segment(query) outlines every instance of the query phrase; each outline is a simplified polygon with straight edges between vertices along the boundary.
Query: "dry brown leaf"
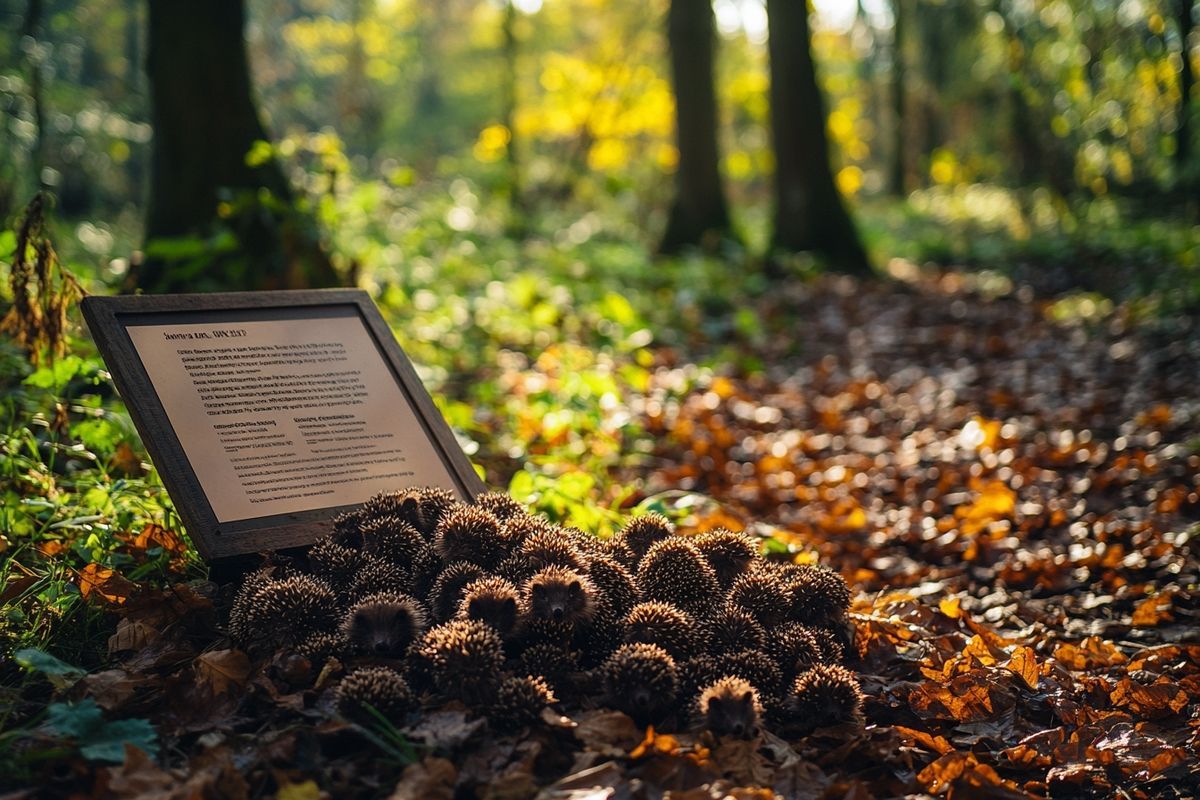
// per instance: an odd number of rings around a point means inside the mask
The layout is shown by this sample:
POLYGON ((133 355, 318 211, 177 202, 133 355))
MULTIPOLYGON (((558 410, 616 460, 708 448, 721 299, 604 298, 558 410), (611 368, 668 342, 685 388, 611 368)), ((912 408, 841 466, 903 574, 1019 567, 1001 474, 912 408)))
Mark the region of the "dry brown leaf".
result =
POLYGON ((1155 595, 1144 600, 1137 605, 1132 616, 1131 623, 1134 627, 1144 628, 1157 626, 1164 622, 1171 622, 1174 618, 1172 611, 1173 601, 1169 592, 1155 595))
POLYGON ((140 591, 140 587, 112 569, 95 563, 90 563, 77 573, 80 592, 84 599, 97 600, 113 605, 123 605, 140 591))
POLYGON ((391 800, 453 800, 455 784, 457 780, 457 769, 451 761, 438 757, 431 757, 422 761, 411 764, 405 769, 391 796, 391 800))
POLYGON ((252 668, 248 656, 240 650, 229 649, 205 652, 196 658, 195 665, 197 679, 200 685, 205 686, 215 695, 230 693, 234 690, 243 687, 249 678, 252 668))
POLYGON ((606 757, 624 757, 643 740, 643 732, 628 715, 621 712, 608 710, 594 710, 579 715, 575 718, 577 725, 573 733, 586 749, 606 757))
POLYGON ((1038 663, 1034 651, 1029 646, 1020 646, 1014 650, 1006 667, 1020 678, 1027 687, 1032 690, 1037 690, 1039 678, 1038 663))

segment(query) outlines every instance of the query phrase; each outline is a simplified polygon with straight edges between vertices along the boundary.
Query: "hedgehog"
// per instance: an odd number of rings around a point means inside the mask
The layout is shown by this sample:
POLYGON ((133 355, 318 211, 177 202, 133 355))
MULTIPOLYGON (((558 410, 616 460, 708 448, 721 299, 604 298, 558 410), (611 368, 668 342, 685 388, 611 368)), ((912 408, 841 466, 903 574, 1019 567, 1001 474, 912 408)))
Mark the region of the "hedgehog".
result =
POLYGON ((518 517, 526 514, 524 508, 508 494, 501 492, 487 492, 476 497, 473 502, 475 506, 491 513, 502 523, 512 518, 518 517))
POLYGON ((709 685, 702 690, 697 701, 698 710, 704 727, 717 736, 728 736, 747 740, 757 734, 762 713, 762 707, 757 690, 750 682, 735 676, 725 676, 709 685))
POLYGON ((656 600, 670 603, 687 612, 697 616, 705 615, 721 595, 715 574, 698 550, 689 542, 682 538, 669 538, 652 545, 638 566, 637 581, 643 600, 656 600))
POLYGON ((454 509, 460 505, 453 493, 445 489, 434 487, 426 487, 420 490, 418 504, 419 521, 413 521, 414 526, 426 537, 432 538, 441 521, 454 509))
POLYGON ((814 629, 799 623, 786 622, 773 629, 769 635, 770 649, 781 669, 785 681, 790 682, 801 673, 824 661, 824 653, 814 633, 814 629))
POLYGON ((356 575, 366 564, 367 560, 361 552, 341 544, 331 538, 325 538, 314 544, 308 551, 308 564, 313 574, 322 579, 335 588, 344 589, 348 587, 356 575))
POLYGON ((365 503, 362 509, 364 519, 379 518, 387 516, 397 516, 409 523, 427 539, 431 539, 442 519, 456 506, 460 505, 451 493, 443 489, 426 487, 422 489, 407 489, 395 492, 384 492, 374 496, 365 503))
POLYGON ((430 629, 424 635, 419 652, 433 670, 433 680, 439 691, 448 696, 462 700, 470 705, 477 706, 491 702, 495 699, 495 690, 505 662, 502 642, 498 633, 480 620, 454 620, 430 629))
POLYGON ((601 668, 604 690, 611 706, 628 714, 640 724, 649 724, 658 722, 671 711, 677 699, 679 682, 675 662, 667 652, 658 646, 644 643, 635 643, 622 646, 607 659, 601 668))
POLYGON ((576 552, 587 558, 598 555, 606 555, 606 550, 598 538, 575 527, 564 526, 559 529, 565 537, 567 541, 571 543, 576 552))
POLYGON ((489 512, 480 508, 465 506, 449 511, 438 526, 433 541, 441 558, 448 563, 462 561, 473 563, 484 569, 492 569, 509 554, 509 543, 496 517, 489 512))
POLYGON ((841 663, 845 658, 845 648, 843 644, 835 634, 826 628, 814 627, 809 627, 809 631, 816 641, 820 655, 820 662, 834 664, 841 663))
POLYGON ((733 583, 728 596, 730 604, 740 608, 747 612, 762 626, 769 628, 783 621, 787 618, 791 605, 791 597, 782 581, 772 573, 765 571, 755 571, 738 577, 733 583))
POLYGON ((580 652, 582 665, 589 668, 597 666, 626 641, 626 628, 624 618, 603 603, 597 602, 590 618, 583 624, 575 626, 572 632, 572 648, 580 652))
POLYGON ((523 588, 524 615, 531 620, 543 620, 574 625, 587 622, 593 614, 595 590, 589 579, 573 570, 557 566, 550 566, 540 570, 528 580, 523 588))
POLYGON ((236 620, 231 618, 230 629, 238 631, 240 643, 276 645, 297 643, 317 632, 334 630, 340 618, 337 597, 327 583, 309 575, 296 575, 278 580, 266 580, 238 607, 239 615, 236 620))
POLYGON ((542 677, 554 688, 561 688, 565 680, 573 673, 579 670, 579 654, 559 645, 544 643, 532 645, 524 649, 517 661, 520 673, 542 677))
POLYGON ((362 543, 361 536, 361 526, 367 517, 362 508, 341 513, 333 518, 328 538, 337 543, 355 550, 359 549, 362 543))
POLYGON ((758 545, 752 537, 743 533, 738 533, 725 529, 717 529, 703 533, 693 539, 695 545, 713 569, 722 588, 727 590, 737 577, 747 572, 759 555, 758 545))
POLYGON ((678 661, 689 657, 703 649, 697 625, 691 616, 669 603, 651 601, 638 604, 627 614, 624 620, 626 643, 643 642, 660 646, 678 661))
POLYGON ((723 676, 736 676, 744 679, 756 687, 760 692, 770 695, 780 692, 785 686, 781 671, 775 660, 762 651, 748 650, 734 653, 726 653, 713 658, 714 663, 713 674, 723 676))
POLYGON ((478 565, 467 562, 456 562, 447 565, 434 582, 429 593, 429 603, 435 619, 439 621, 449 620, 457 611, 461 602, 462 592, 469 583, 483 578, 487 575, 478 565))
POLYGON ((557 699, 552 689, 543 679, 533 676, 508 677, 499 684, 494 703, 488 710, 488 722, 497 730, 503 732, 514 732, 537 722, 545 708, 556 703, 557 699))
POLYGON ((350 673, 339 683, 335 695, 337 709, 342 716, 360 724, 371 724, 379 721, 373 711, 390 721, 397 719, 415 708, 416 702, 410 687, 401 674, 387 667, 374 666, 361 668, 350 673))
POLYGON ((305 658, 315 667, 322 667, 328 659, 341 655, 347 645, 344 639, 340 634, 324 632, 315 632, 296 645, 295 653, 305 658))
POLYGON ((814 729, 844 723, 861 723, 863 699, 861 688, 852 673, 842 666, 823 664, 816 666, 797 677, 785 702, 784 712, 791 727, 799 731, 810 732, 814 729))
POLYGON ((536 571, 549 566, 558 566, 577 571, 583 570, 584 564, 583 559, 570 538, 560 527, 531 531, 523 541, 519 549, 514 555, 522 560, 531 570, 536 571))
POLYGON ((519 550, 527 538, 535 533, 555 529, 554 525, 545 519, 523 513, 509 518, 502 523, 506 540, 512 543, 514 551, 519 550))
POLYGON ((408 594, 411 587, 411 581, 407 572, 396 564, 371 557, 358 572, 350 583, 347 594, 351 600, 357 600, 372 594, 387 592, 402 594, 408 594))
POLYGON ((628 523, 613 538, 617 545, 627 549, 631 557, 631 566, 637 566, 653 544, 672 537, 675 531, 674 525, 665 517, 656 513, 649 513, 635 518, 628 523))
POLYGON ((793 621, 820 627, 836 628, 844 623, 850 599, 850 591, 845 581, 838 573, 825 568, 805 565, 788 571, 783 578, 783 582, 790 596, 791 602, 788 617, 793 621))
POLYGON ((767 643, 767 631, 751 614, 738 606, 729 604, 708 620, 705 626, 710 648, 716 654, 751 650, 764 650, 767 643))
POLYGON ((617 560, 605 555, 593 555, 588 559, 587 568, 588 577, 597 591, 598 598, 615 613, 622 616, 628 613, 638 601, 638 590, 634 579, 630 572, 617 560))
POLYGON ((412 588, 412 594, 417 597, 424 598, 430 597, 435 582, 446 566, 432 545, 427 544, 412 560, 410 580, 412 588))
POLYGON ((681 661, 676 662, 679 685, 679 697, 685 699, 694 699, 704 687, 708 685, 714 680, 717 667, 717 661, 707 654, 699 654, 681 661))
POLYGON ((520 593, 510 582, 498 577, 485 577, 471 582, 464 587, 457 615, 461 619, 475 619, 483 621, 504 637, 512 633, 518 621, 520 601, 520 593))
POLYGON ((352 653, 388 658, 402 658, 410 645, 415 641, 425 625, 425 614, 416 600, 408 596, 392 593, 377 593, 365 597, 350 608, 342 624, 342 635, 352 653))
POLYGON ((599 542, 599 553, 619 564, 632 574, 636 571, 636 567, 638 560, 633 553, 624 543, 619 534, 599 542))
POLYGON ((257 631, 250 628, 250 618, 252 614, 252 602, 254 594, 271 582, 276 579, 271 568, 263 568, 247 575, 236 593, 232 602, 229 616, 228 631, 231 638, 236 642, 244 644, 251 642, 257 631))
POLYGON ((361 527, 363 543, 362 551, 370 555, 394 563, 410 571, 414 560, 427 546, 425 540, 417 529, 399 516, 388 515, 367 520, 361 527))

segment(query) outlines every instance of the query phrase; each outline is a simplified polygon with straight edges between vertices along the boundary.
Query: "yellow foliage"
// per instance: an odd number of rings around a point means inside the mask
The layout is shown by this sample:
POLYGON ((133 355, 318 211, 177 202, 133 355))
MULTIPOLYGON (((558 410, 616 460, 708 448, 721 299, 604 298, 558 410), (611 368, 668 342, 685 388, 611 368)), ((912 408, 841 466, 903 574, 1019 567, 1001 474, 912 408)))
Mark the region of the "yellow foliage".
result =
POLYGON ((852 165, 840 169, 836 176, 836 180, 839 191, 846 196, 854 196, 861 189, 863 182, 863 172, 859 167, 852 165))

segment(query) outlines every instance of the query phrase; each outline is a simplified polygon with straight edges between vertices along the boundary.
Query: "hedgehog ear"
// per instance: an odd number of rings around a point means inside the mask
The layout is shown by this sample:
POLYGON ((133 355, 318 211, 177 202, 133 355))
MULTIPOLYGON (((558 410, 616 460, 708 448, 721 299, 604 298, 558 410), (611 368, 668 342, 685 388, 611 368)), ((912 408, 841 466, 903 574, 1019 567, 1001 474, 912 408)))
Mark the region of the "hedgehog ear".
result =
POLYGON ((752 703, 753 699, 753 692, 750 690, 746 690, 741 698, 741 702, 748 704, 752 703))
POLYGON ((505 599, 503 604, 506 610, 510 611, 515 612, 517 608, 517 603, 515 599, 511 597, 505 599))
POLYGON ((579 595, 582 591, 582 587, 581 583, 578 579, 574 579, 569 585, 568 590, 572 595, 579 595))
POLYGON ((478 599, 471 599, 468 603, 467 609, 468 613, 468 617, 475 618, 479 611, 479 604, 478 599))
POLYGON ((543 585, 539 583, 534 583, 531 588, 531 592, 535 597, 539 597, 544 594, 545 589, 543 585))

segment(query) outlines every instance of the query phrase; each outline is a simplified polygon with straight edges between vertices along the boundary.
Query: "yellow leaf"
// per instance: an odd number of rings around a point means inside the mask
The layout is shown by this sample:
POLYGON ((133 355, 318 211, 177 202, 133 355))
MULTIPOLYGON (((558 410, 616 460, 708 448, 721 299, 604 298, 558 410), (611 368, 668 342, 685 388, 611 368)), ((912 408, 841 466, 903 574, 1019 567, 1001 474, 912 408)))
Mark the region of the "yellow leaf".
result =
POLYGON ((1015 650, 1010 658, 1007 668, 1020 678, 1030 690, 1037 690, 1038 684, 1039 670, 1034 650, 1026 646, 1020 646, 1015 650))

